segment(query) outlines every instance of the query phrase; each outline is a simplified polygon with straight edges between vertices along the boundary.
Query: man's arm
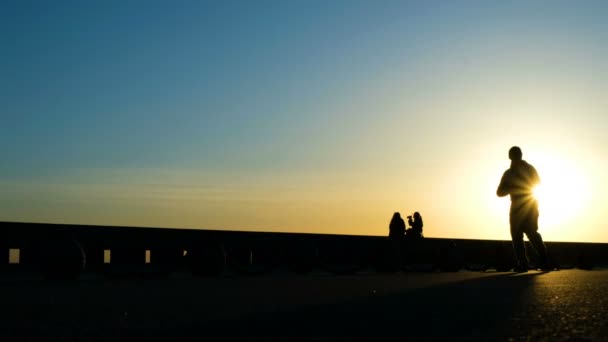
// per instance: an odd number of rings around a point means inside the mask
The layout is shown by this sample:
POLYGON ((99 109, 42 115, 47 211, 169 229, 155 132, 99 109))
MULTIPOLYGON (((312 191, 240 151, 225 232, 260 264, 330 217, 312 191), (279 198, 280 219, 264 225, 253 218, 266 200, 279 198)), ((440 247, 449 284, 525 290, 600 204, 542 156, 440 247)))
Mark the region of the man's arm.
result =
POLYGON ((509 195, 509 190, 510 192, 508 178, 508 171, 506 171, 503 175, 501 179, 500 183, 497 189, 496 193, 498 197, 503 197, 509 195))

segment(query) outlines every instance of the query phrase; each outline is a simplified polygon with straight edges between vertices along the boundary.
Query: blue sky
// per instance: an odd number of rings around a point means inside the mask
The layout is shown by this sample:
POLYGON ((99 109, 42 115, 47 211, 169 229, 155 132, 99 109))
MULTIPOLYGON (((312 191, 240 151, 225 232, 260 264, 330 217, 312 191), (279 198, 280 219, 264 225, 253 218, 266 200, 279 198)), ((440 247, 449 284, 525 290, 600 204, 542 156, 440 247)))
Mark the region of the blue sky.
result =
MULTIPOLYGON (((0 220, 238 229, 384 234, 392 212, 420 210, 427 218, 429 236, 503 238, 506 212, 477 215, 493 198, 494 187, 505 167, 505 150, 517 143, 539 160, 548 156, 576 167, 595 191, 588 191, 588 200, 604 204, 604 185, 593 178, 605 172, 606 129, 607 39, 605 2, 393 1, 276 1, 16 2, 4 2, 0 11, 0 31, 2 43, 0 98, 2 117, 0 148, 4 161, 0 167, 0 220), (473 221, 469 230, 454 229, 452 222, 473 221)), ((601 240, 599 206, 581 213, 593 228, 576 236, 556 232, 555 239, 601 240)))

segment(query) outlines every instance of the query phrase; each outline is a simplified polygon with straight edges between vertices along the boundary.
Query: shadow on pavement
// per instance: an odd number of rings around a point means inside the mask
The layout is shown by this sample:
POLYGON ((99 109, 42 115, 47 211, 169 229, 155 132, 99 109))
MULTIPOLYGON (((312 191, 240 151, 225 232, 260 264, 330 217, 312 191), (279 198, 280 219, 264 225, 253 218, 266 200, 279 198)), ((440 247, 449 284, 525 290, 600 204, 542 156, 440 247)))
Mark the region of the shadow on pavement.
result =
POLYGON ((192 340, 281 340, 312 341, 406 339, 496 340, 520 335, 511 328, 521 326, 521 322, 513 322, 531 301, 535 280, 543 277, 543 273, 532 272, 523 274, 499 273, 494 275, 469 273, 439 274, 404 274, 391 276, 303 277, 220 278, 211 280, 99 281, 66 283, 56 282, 25 282, 21 284, 4 284, 0 295, 5 309, 0 316, 0 338, 36 340, 50 338, 96 341, 117 339, 192 340))
POLYGON ((372 293, 366 298, 301 310, 281 311, 250 316, 232 320, 213 321, 204 327, 200 326, 200 332, 219 333, 230 339, 271 339, 321 341, 346 340, 376 340, 386 338, 413 339, 455 339, 460 340, 502 338, 509 336, 510 317, 525 306, 526 291, 532 286, 535 277, 544 273, 527 273, 525 274, 502 274, 443 285, 405 291, 400 293, 382 296, 377 296, 372 293))

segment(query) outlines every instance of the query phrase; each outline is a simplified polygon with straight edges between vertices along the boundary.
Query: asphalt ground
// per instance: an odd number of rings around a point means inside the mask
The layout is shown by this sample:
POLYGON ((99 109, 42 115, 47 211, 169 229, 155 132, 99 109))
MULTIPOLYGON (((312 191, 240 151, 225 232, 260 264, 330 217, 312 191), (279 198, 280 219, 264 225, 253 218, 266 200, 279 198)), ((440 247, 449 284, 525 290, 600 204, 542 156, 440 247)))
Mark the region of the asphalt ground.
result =
POLYGON ((214 278, 194 278, 187 275, 179 275, 166 279, 106 279, 102 277, 84 276, 76 281, 52 281, 34 277, 0 277, 0 341, 33 340, 105 341, 110 340, 225 340, 250 341, 287 340, 306 341, 445 339, 456 340, 509 340, 514 341, 545 340, 608 341, 608 270, 571 270, 546 272, 534 271, 520 274, 491 272, 413 273, 378 274, 374 273, 340 276, 319 273, 306 275, 283 274, 253 277, 230 275, 214 278))

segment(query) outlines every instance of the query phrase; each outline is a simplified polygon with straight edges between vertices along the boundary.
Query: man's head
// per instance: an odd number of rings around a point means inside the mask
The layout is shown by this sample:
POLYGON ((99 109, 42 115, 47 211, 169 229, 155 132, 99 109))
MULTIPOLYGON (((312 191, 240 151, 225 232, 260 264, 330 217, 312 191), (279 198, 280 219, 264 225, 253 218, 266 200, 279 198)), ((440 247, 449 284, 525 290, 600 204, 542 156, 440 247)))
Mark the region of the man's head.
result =
POLYGON ((522 160, 522 152, 520 148, 516 146, 514 146, 510 148, 509 153, 509 159, 512 160, 522 160))

